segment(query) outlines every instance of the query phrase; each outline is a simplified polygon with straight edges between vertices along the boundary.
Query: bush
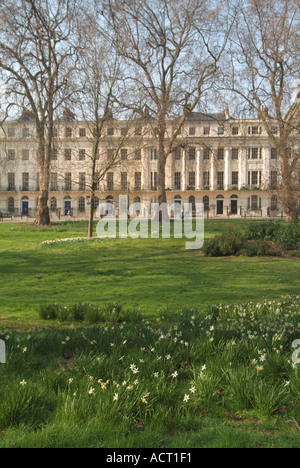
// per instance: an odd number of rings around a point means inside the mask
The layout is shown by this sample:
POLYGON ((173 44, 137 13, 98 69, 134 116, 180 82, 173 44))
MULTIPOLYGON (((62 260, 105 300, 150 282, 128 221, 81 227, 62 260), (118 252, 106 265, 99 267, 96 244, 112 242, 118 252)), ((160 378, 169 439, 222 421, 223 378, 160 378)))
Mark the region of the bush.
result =
POLYGON ((244 240, 242 234, 237 231, 226 231, 219 236, 212 239, 205 243, 202 250, 205 255, 213 257, 222 256, 230 256, 239 253, 243 245, 244 240))
POLYGON ((274 242, 280 246, 284 250, 297 250, 300 245, 300 225, 298 221, 293 221, 288 223, 281 225, 281 227, 275 235, 274 242))
POLYGON ((281 228, 282 224, 277 221, 264 221, 262 222, 253 222, 246 225, 245 233, 245 237, 249 240, 267 240, 274 241, 275 238, 278 232, 281 228))
POLYGON ((267 222, 261 222, 249 223, 246 227, 245 231, 245 235, 246 239, 251 240, 260 240, 271 241, 278 245, 281 249, 286 250, 295 250, 299 248, 300 242, 300 226, 299 221, 292 221, 288 223, 282 223, 275 221, 271 221, 267 222))
POLYGON ((272 248, 268 242, 262 240, 259 240, 251 242, 246 242, 243 247, 241 251, 241 254, 249 257, 260 256, 279 256, 279 252, 273 248, 272 248))

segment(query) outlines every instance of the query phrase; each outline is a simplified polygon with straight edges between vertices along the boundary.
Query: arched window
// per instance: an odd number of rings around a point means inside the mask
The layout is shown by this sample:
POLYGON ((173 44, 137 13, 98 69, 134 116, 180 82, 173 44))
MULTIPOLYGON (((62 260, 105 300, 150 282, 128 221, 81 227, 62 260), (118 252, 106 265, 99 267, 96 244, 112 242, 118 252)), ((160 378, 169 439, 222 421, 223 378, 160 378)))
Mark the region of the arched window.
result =
POLYGON ((10 197, 8 200, 8 212, 14 212, 15 206, 15 201, 13 197, 10 197))
POLYGON ((195 211, 196 209, 196 205, 195 198, 194 196, 190 196, 189 199, 189 203, 192 207, 192 211, 195 211))
POLYGON ((106 202, 109 203, 113 204, 113 197, 111 196, 107 196, 106 198, 106 202))
POLYGON ((97 210, 98 207, 100 202, 98 197, 94 197, 94 210, 97 210))
POLYGON ((141 201, 140 197, 136 197, 135 199, 135 203, 141 203, 141 201))
POLYGON ((79 203, 78 207, 79 211, 85 211, 85 199, 84 197, 80 197, 79 199, 79 203))
POLYGON ((210 202, 210 201, 208 196, 204 196, 203 198, 204 210, 207 211, 209 210, 210 202))
POLYGON ((248 209, 253 211, 260 210, 261 208, 261 197, 259 197, 256 195, 252 195, 252 196, 248 198, 248 209))
POLYGON ((50 209, 53 211, 57 209, 57 199, 54 197, 52 197, 50 201, 50 209))

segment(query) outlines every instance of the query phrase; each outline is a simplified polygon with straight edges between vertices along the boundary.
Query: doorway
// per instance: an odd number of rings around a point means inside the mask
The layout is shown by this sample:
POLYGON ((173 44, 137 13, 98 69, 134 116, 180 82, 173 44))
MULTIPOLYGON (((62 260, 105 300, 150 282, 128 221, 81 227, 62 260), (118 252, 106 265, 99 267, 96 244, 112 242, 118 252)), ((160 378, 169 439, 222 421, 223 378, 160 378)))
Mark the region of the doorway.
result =
POLYGON ((233 215, 236 215, 238 212, 238 201, 234 199, 232 200, 231 201, 231 210, 230 210, 233 215))
POLYGON ((28 216, 29 212, 29 202, 27 201, 22 201, 22 215, 24 216, 28 216))
POLYGON ((223 215, 224 211, 224 201, 219 199, 218 201, 217 199, 217 215, 223 215))
POLYGON ((65 200, 65 208, 64 212, 65 216, 70 216, 71 214, 72 205, 70 200, 65 200))

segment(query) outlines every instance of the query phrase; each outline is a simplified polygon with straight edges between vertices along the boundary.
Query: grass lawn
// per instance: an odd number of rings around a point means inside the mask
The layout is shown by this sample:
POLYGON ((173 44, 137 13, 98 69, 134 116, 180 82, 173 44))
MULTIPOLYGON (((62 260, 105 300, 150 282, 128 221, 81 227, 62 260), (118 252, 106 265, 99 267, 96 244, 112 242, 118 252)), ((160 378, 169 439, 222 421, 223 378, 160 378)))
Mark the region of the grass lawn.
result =
MULTIPOLYGON (((0 339, 5 341, 8 361, 0 366, 0 447, 103 447, 107 448, 300 447, 300 364, 294 364, 292 343, 300 337, 300 260, 296 258, 251 258, 243 257, 207 258, 198 251, 185 250, 185 239, 121 239, 41 245, 45 241, 85 236, 87 228, 86 222, 60 223, 41 230, 28 224, 0 224, 0 339), (103 306, 113 302, 123 304, 123 313, 107 312, 104 321, 97 325, 69 321, 43 320, 38 313, 40 306, 54 303, 64 306, 82 303, 103 306)), ((205 222, 206 238, 212 237, 226 228, 243 229, 244 221, 224 221, 205 222)))
MULTIPOLYGON (((225 258, 206 258, 199 251, 185 250, 185 239, 122 239, 97 241, 83 244, 52 246, 41 246, 41 242, 60 238, 68 238, 84 236, 86 231, 86 222, 55 225, 44 229, 35 228, 29 225, 7 224, 0 225, 0 293, 1 297, 0 314, 1 319, 15 324, 17 322, 33 323, 39 321, 37 311, 40 304, 48 303, 69 304, 81 302, 96 304, 105 304, 111 302, 120 302, 126 307, 141 309, 145 315, 154 317, 160 307, 172 307, 176 309, 185 305, 193 307, 202 307, 212 303, 239 303, 251 301, 257 302, 266 298, 275 299, 287 294, 298 294, 300 287, 300 259, 231 257, 225 258)), ((243 227, 243 221, 236 222, 224 221, 206 221, 206 238, 211 237, 230 225, 236 228, 243 227)))

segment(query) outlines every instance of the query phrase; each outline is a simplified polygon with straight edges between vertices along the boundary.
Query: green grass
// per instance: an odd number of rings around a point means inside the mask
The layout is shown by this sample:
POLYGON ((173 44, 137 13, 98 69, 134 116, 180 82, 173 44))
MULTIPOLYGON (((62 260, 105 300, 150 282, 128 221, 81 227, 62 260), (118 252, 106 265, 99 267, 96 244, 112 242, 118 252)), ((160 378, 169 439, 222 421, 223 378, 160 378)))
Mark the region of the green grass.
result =
POLYGON ((4 329, 0 335, 7 343, 7 363, 0 366, 0 447, 95 447, 120 448, 281 447, 299 447, 300 383, 300 365, 294 365, 291 359, 291 343, 298 337, 300 297, 288 297, 278 302, 264 302, 258 306, 250 304, 237 307, 209 307, 206 315, 194 309, 184 308, 175 315, 163 310, 153 321, 140 316, 138 320, 126 323, 117 321, 106 326, 83 328, 50 328, 23 332, 4 329))
MULTIPOLYGON (((258 301, 264 298, 276 299, 286 294, 297 294, 300 286, 299 259, 230 257, 226 258, 206 258, 199 251, 185 250, 185 239, 127 239, 101 240, 90 243, 66 244, 55 246, 41 246, 42 241, 85 236, 87 226, 85 222, 55 224, 48 228, 38 228, 25 224, 0 224, 0 293, 1 297, 0 318, 15 323, 39 322, 37 311, 42 303, 57 303, 62 305, 86 302, 97 305, 118 302, 129 308, 138 308, 148 316, 155 316, 158 308, 165 306, 172 307, 176 310, 183 305, 194 307, 204 306, 211 303, 239 303, 247 301, 258 301)), ((229 227, 243 229, 244 221, 207 221, 205 225, 207 239, 229 227)))
MULTIPOLYGON (((299 447, 300 395, 300 368, 292 362, 292 342, 299 338, 300 279, 298 258, 252 258, 242 257, 208 258, 198 251, 185 250, 185 239, 115 239, 45 245, 45 241, 86 236, 87 226, 85 222, 55 224, 47 228, 39 228, 26 224, 0 224, 0 337, 7 345, 7 364, 0 364, 0 447, 104 447, 108 448, 299 447), (50 310, 54 311, 53 319, 46 320, 50 310), (112 303, 122 304, 122 308, 112 307, 112 303)), ((225 221, 205 222, 206 240, 228 229, 244 229, 245 221, 225 221)))

